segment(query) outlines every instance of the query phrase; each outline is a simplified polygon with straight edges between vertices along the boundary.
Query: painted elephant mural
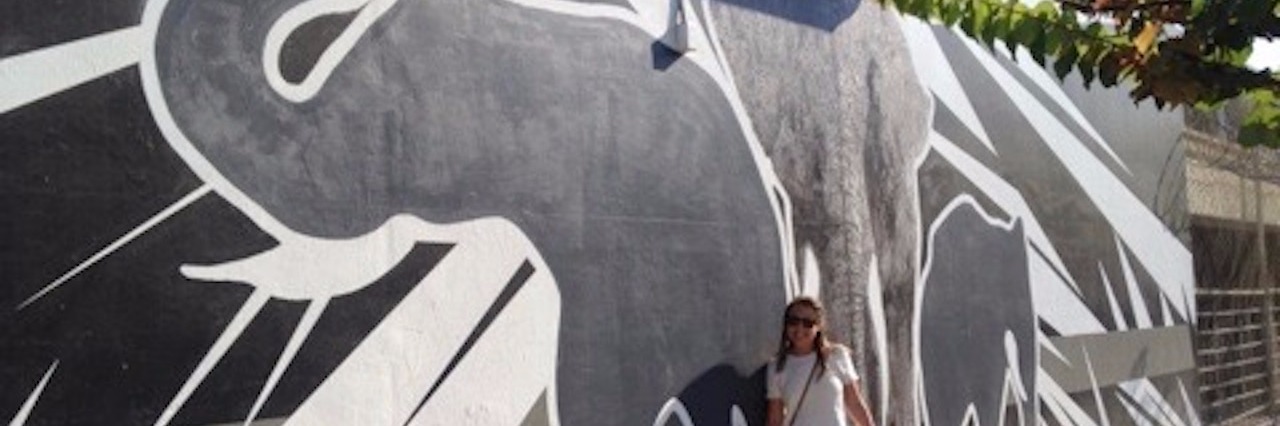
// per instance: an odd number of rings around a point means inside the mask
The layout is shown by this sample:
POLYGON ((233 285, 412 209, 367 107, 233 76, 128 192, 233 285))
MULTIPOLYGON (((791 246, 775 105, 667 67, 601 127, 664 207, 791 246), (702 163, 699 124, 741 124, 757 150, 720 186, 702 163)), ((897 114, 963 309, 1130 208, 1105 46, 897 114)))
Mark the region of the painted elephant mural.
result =
MULTIPOLYGON (((1195 423, 1195 398, 1184 394, 1189 366, 1172 360, 1122 374, 1098 365, 1099 339, 1122 334, 1190 357, 1175 335, 1193 319, 1189 255, 1140 194, 1153 192, 1140 183, 1169 166, 1140 163, 1148 151, 1114 152, 1128 136, 1082 110, 1091 93, 1068 95, 1038 70, 976 48, 947 31, 900 20, 877 5, 855 1, 273 0, 121 0, 86 8, 83 17, 120 21, 118 28, 57 24, 59 15, 20 3, 9 8, 28 20, 0 31, 0 130, 11 167, 0 184, 12 222, 0 266, 5 278, 0 405, 16 424, 763 424, 761 367, 777 342, 777 310, 798 293, 820 294, 833 309, 832 329, 858 349, 858 362, 884 423, 1122 422, 1195 423), (1079 199, 1070 209, 1053 210, 1056 197, 1079 199), (1071 234, 1080 225, 1115 232, 1071 234)), ((1178 131, 1167 115, 1127 110, 1154 128, 1178 131)))

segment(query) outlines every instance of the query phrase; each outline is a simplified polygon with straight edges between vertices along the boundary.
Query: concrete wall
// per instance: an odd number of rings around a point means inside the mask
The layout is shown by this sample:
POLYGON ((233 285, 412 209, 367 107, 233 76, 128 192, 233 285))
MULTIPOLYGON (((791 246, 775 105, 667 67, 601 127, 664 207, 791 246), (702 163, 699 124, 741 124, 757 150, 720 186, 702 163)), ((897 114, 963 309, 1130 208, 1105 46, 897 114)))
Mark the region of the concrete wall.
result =
POLYGON ((0 186, 9 223, 0 256, 5 288, 0 294, 0 410, 15 424, 763 424, 762 367, 778 344, 781 308, 797 294, 818 295, 829 305, 832 334, 852 347, 876 416, 884 423, 1194 424, 1196 401, 1188 326, 1195 318, 1190 256, 1175 231, 1185 207, 1168 207, 1168 192, 1180 184, 1179 117, 1133 108, 1121 93, 1062 88, 1042 70, 980 48, 945 30, 903 20, 874 3, 844 0, 609 1, 467 0, 154 0, 70 1, 65 11, 23 0, 2 7, 0 34, 0 135, 6 155, 0 186))

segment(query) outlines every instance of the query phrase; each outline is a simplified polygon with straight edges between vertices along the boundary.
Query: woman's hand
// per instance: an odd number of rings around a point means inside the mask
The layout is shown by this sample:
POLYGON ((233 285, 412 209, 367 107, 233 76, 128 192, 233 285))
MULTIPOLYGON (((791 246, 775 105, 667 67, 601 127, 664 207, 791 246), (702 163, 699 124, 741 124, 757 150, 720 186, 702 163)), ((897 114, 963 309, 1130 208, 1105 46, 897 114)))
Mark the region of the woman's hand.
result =
POLYGON ((860 390, 860 381, 856 381, 844 385, 843 393, 844 405, 848 418, 858 426, 875 426, 870 410, 866 405, 860 390))
POLYGON ((767 399, 767 409, 766 426, 783 426, 784 414, 784 407, 782 399, 767 399))

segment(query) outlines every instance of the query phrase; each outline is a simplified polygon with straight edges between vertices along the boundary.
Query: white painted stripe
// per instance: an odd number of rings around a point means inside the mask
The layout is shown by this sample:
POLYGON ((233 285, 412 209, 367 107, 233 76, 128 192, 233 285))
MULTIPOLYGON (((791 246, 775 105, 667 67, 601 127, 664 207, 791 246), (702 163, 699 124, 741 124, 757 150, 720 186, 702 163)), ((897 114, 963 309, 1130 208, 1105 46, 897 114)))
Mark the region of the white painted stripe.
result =
MULTIPOLYGON (((1031 80, 1076 122, 1085 132, 1090 137, 1090 141, 1104 151, 1122 170, 1131 175, 1133 174, 1123 161, 1065 93, 1060 84, 1035 62, 1024 59, 1032 57, 1028 49, 1019 47, 1019 53, 1023 59, 1014 61, 1027 77, 1031 80)), ((1011 52, 1002 44, 997 44, 996 51, 1008 58, 1012 59, 1011 52)))
POLYGON ((914 69, 921 84, 929 89, 993 154, 998 154, 962 85, 937 40, 932 26, 924 23, 915 18, 904 16, 900 18, 903 34, 906 38, 914 69))
POLYGON ((1116 326, 1116 331, 1123 331, 1128 329, 1127 322, 1124 317, 1113 287, 1106 272, 1103 264, 1099 260, 1098 265, 1099 273, 1108 298, 1109 306, 1112 312, 1113 320, 1116 326))
POLYGON ((21 426, 25 424, 48 382, 59 364, 59 360, 55 360, 38 383, 37 387, 33 390, 16 415, 10 422, 10 426, 21 426))
POLYGON ((1144 413, 1141 408, 1135 406, 1125 398, 1123 396, 1123 391, 1117 390, 1115 393, 1117 398, 1128 413, 1133 423, 1137 426, 1153 426, 1153 424, 1144 413))
MULTIPOLYGON (((1126 405, 1132 416, 1140 410, 1157 419, 1160 424, 1167 426, 1185 426, 1185 424, 1168 402, 1148 378, 1143 378, 1120 383, 1119 388, 1142 406, 1138 407, 1131 406, 1124 398, 1120 398, 1126 405)), ((1134 416, 1134 420, 1140 424, 1138 416, 1134 416)))
POLYGON ((1190 400, 1186 387, 1180 377, 1177 381, 1180 394, 1184 405, 1185 413, 1190 424, 1190 426, 1202 426, 1202 424, 1198 414, 1195 409, 1196 406, 1190 400))
POLYGON ((255 420, 257 415, 277 385, 279 380, 290 365, 305 340, 310 336, 311 332, 331 299, 327 298, 321 298, 313 301, 309 304, 294 332, 274 367, 267 382, 261 390, 244 424, 248 426, 255 420))
MULTIPOLYGON (((966 44, 1030 123, 1033 129, 1063 164, 1089 198, 1123 241, 1146 268, 1165 294, 1172 300, 1186 300, 1185 296, 1194 286, 1191 254, 1177 237, 1144 204, 1055 117, 1024 88, 1016 84, 1012 76, 975 42, 965 39, 966 44)), ((1195 305, 1175 306, 1185 318, 1195 317, 1195 305)))
POLYGON ((1099 426, 1081 407, 1079 407, 1066 391, 1062 389, 1054 379, 1042 369, 1037 369, 1037 386, 1043 399, 1042 400, 1060 424, 1065 425, 1099 426))
POLYGON ((1092 364, 1087 348, 1081 347, 1090 380, 1091 387, 1095 402, 1096 410, 1100 415, 1101 426, 1110 426, 1109 417, 1105 414, 1108 412, 1105 408, 1102 396, 1092 364))
MULTIPOLYGON (((1072 366, 1070 361, 1060 350, 1047 335, 1037 330, 1036 338, 1037 342, 1043 349, 1048 351, 1052 355, 1059 361, 1068 366, 1072 366)), ((1040 365, 1039 361, 1037 364, 1040 365)))
MULTIPOLYGON (((879 276, 879 272, 877 256, 873 253, 868 261, 867 302, 868 314, 874 341, 876 345, 875 349, 878 362, 878 378, 879 390, 878 395, 879 399, 878 403, 879 413, 887 413, 889 400, 889 386, 890 380, 887 335, 887 320, 885 312, 881 280, 879 276)), ((888 418, 885 414, 880 414, 882 424, 888 418)))
POLYGON ((245 302, 203 358, 155 423, 156 426, 163 426, 169 424, 194 392, 242 333, 269 299, 268 295, 262 291, 255 290, 245 302))
POLYGON ((800 294, 821 300, 821 274, 817 258, 811 245, 806 243, 802 251, 804 258, 802 278, 800 290, 800 294))
POLYGON ((114 252, 200 198, 212 189, 207 185, 202 185, 121 237, 57 279, 21 303, 15 310, 21 310, 63 284, 97 262, 114 252))
POLYGON ((1170 313, 1169 303, 1166 296, 1160 294, 1158 295, 1160 302, 1162 321, 1162 326, 1167 327, 1175 325, 1172 317, 1170 313))
POLYGON ((111 73, 138 62, 143 48, 142 31, 137 27, 129 27, 70 42, 0 59, 0 114, 7 112, 111 73))
MULTIPOLYGON (((1151 315, 1145 301, 1145 298, 1138 285, 1134 272, 1130 263, 1123 244, 1120 241, 1116 236, 1115 241, 1118 254, 1129 295, 1130 302, 1135 320, 1135 328, 1142 329, 1148 329, 1153 327, 1153 323, 1151 315)), ((1163 294, 1158 296, 1163 298, 1163 294)))
POLYGON ((1105 333, 1107 330, 1081 298, 1079 294, 1071 290, 1045 261, 1042 257, 1028 249, 1029 277, 1032 287, 1032 295, 1037 316, 1065 336, 1105 333))

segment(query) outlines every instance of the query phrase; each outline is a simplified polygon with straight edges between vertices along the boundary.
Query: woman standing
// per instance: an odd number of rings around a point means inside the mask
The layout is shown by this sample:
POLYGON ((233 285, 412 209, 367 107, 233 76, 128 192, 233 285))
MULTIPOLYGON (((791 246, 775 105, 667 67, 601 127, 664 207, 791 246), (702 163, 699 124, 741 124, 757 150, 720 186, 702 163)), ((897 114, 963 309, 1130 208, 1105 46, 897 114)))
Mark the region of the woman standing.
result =
POLYGON ((860 389, 858 376, 854 369, 848 348, 828 341, 824 331, 823 308, 817 300, 809 297, 799 297, 790 303, 785 310, 784 327, 777 356, 769 365, 767 379, 767 426, 849 426, 851 418, 855 426, 874 426, 869 409, 864 402, 860 389))

